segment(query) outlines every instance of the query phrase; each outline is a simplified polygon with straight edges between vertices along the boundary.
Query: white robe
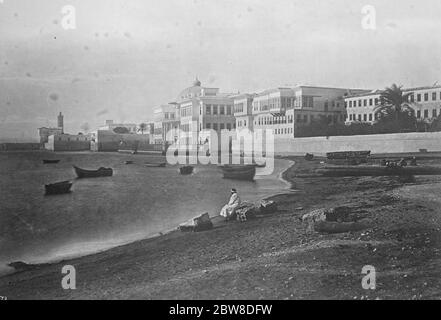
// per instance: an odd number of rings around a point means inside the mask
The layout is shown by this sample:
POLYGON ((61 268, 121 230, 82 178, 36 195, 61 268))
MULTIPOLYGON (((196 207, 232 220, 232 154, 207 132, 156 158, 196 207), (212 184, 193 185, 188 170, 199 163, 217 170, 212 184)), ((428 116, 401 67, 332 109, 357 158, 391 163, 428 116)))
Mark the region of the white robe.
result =
POLYGON ((237 193, 233 193, 230 198, 229 202, 223 207, 220 213, 220 215, 226 218, 227 218, 234 214, 236 209, 240 204, 241 201, 237 193))

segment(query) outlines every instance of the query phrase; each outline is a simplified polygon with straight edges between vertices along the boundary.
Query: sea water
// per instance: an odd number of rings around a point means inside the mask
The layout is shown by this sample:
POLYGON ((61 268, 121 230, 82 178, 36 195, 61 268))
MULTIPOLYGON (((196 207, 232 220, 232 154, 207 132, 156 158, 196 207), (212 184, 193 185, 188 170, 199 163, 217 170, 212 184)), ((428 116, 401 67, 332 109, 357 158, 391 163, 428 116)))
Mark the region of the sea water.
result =
POLYGON ((256 201, 288 189, 288 184, 280 179, 281 173, 291 165, 289 161, 275 160, 275 170, 270 176, 256 176, 255 182, 239 181, 223 179, 221 170, 215 165, 197 165, 194 174, 187 176, 179 174, 179 166, 168 166, 164 168, 149 168, 143 165, 146 162, 159 162, 164 161, 159 156, 127 155, 115 153, 96 153, 2 152, 0 156, 0 273, 11 272, 5 265, 13 261, 23 261, 27 263, 39 263, 52 262, 94 253, 127 243, 156 235, 160 232, 171 229, 194 216, 207 212, 212 216, 218 215, 223 205, 228 202, 231 188, 236 188, 242 200, 256 201), (100 167, 113 167, 114 176, 90 179, 76 179, 72 164, 87 169, 96 169, 100 167), (63 195, 44 196, 44 185, 65 180, 73 181, 72 193, 63 195), (61 159, 59 164, 44 165, 42 159, 61 159), (125 160, 133 160, 134 164, 126 165, 125 160))

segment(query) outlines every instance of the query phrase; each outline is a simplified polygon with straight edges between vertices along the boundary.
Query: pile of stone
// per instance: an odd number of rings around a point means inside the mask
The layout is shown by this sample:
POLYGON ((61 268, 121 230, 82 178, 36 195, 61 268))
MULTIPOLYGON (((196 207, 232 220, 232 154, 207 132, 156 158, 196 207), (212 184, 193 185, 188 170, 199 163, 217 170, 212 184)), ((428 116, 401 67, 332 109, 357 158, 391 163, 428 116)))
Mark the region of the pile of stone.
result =
POLYGON ((182 224, 178 227, 179 230, 183 232, 198 232, 212 229, 213 228, 213 224, 210 218, 208 213, 204 213, 204 214, 197 216, 182 224))
POLYGON ((247 221, 247 219, 255 217, 261 214, 271 214, 277 212, 277 203, 274 201, 266 200, 262 200, 258 205, 248 202, 243 202, 236 210, 236 216, 238 221, 243 222, 247 221))
POLYGON ((323 208, 314 210, 302 216, 302 221, 307 224, 307 232, 334 233, 343 233, 353 231, 357 231, 365 229, 369 227, 368 221, 362 219, 358 220, 351 212, 350 208, 346 207, 340 207, 338 208, 328 208, 330 209, 323 208))

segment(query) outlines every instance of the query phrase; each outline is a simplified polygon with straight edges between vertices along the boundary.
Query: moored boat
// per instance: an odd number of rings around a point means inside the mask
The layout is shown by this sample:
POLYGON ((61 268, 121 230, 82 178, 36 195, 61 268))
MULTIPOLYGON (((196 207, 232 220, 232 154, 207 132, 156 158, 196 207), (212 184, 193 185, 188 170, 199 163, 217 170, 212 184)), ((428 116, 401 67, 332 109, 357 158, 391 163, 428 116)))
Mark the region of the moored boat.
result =
POLYGON ((45 185, 45 189, 46 195, 53 195, 69 193, 72 186, 72 182, 68 181, 65 181, 56 183, 52 184, 49 184, 45 185))
POLYGON ((145 165, 147 167, 166 167, 166 162, 160 163, 150 163, 146 162, 145 165))
POLYGON ((56 159, 43 159, 43 163, 46 164, 56 164, 60 162, 62 160, 56 159))
POLYGON ((184 166, 180 168, 180 174, 184 175, 188 175, 193 173, 194 167, 192 166, 184 166))
POLYGON ((332 160, 337 159, 341 159, 360 158, 366 158, 369 156, 370 156, 371 151, 342 151, 340 152, 330 152, 326 154, 327 158, 327 159, 332 160))
POLYGON ((92 178, 103 177, 112 176, 113 174, 113 170, 112 168, 108 168, 100 167, 99 169, 95 170, 89 170, 78 168, 80 167, 73 166, 77 175, 78 178, 92 178))
POLYGON ((254 165, 223 165, 225 166, 221 166, 221 168, 223 172, 223 176, 225 179, 246 180, 252 181, 254 178, 256 171, 256 166, 254 165))
POLYGON ((408 166, 404 167, 398 166, 393 167, 381 166, 360 166, 356 167, 346 166, 339 167, 325 167, 325 168, 316 170, 316 174, 320 174, 323 176, 335 177, 356 176, 400 176, 423 175, 441 175, 441 167, 419 166, 408 166))

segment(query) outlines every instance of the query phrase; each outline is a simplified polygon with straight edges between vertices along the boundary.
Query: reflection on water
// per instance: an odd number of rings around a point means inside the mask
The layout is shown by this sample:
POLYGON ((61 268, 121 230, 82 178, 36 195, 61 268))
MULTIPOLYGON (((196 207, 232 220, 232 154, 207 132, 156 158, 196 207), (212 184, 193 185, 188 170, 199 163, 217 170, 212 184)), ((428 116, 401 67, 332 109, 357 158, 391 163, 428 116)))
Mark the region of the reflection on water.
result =
POLYGON ((146 161, 161 161, 160 157, 98 153, 64 153, 22 152, 20 153, 0 153, 0 191, 2 195, 0 205, 0 265, 4 265, 8 262, 20 260, 30 263, 47 262, 92 253, 129 242, 155 235, 160 231, 169 230, 197 214, 207 212, 212 216, 217 215, 224 204, 228 201, 230 188, 237 188, 243 200, 254 201, 286 189, 287 185, 277 178, 283 170, 289 166, 288 161, 276 160, 274 173, 270 176, 256 177, 256 182, 237 181, 222 179, 222 172, 215 166, 197 166, 194 174, 190 176, 179 175, 177 166, 170 166, 166 168, 149 168, 142 165, 146 161), (114 177, 76 180, 72 164, 92 169, 102 166, 114 168, 114 177), (71 194, 47 197, 44 196, 44 184, 65 180, 74 180, 71 194), (60 164, 44 165, 41 160, 48 157, 61 159, 60 164), (125 165, 125 160, 133 160, 135 164, 125 165))

